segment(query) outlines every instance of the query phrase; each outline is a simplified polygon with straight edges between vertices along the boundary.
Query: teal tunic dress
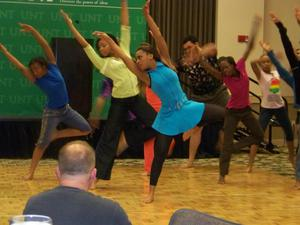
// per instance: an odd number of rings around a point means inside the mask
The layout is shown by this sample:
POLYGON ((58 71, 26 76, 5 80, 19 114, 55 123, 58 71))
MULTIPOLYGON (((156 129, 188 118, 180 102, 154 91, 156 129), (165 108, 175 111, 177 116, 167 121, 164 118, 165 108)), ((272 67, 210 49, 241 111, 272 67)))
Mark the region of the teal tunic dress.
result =
POLYGON ((184 132, 195 127, 200 121, 202 117, 204 110, 205 104, 188 100, 180 85, 178 77, 176 73, 168 67, 161 62, 157 62, 155 69, 148 71, 150 79, 151 88, 160 99, 162 104, 161 108, 157 115, 152 127, 159 132, 165 135, 173 136, 184 132))

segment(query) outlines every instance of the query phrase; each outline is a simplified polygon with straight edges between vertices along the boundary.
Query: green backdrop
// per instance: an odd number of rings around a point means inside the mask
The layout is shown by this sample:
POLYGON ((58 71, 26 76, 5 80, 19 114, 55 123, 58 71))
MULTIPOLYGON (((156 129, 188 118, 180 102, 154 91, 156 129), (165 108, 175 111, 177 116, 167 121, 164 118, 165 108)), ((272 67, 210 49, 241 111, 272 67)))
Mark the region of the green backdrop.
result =
MULTIPOLYGON (((79 31, 87 38, 93 38, 91 34, 93 30, 99 30, 112 33, 119 37, 120 26, 119 24, 120 16, 120 0, 0 0, 0 41, 21 61, 26 65, 31 58, 43 54, 40 47, 36 43, 30 34, 23 33, 19 31, 18 22, 27 23, 32 25, 37 28, 46 39, 50 41, 52 37, 72 37, 67 27, 59 13, 59 9, 64 9, 71 17, 79 31)), ((20 72, 15 69, 3 55, 0 55, 0 118, 17 119, 23 119, 40 118, 45 100, 45 96, 38 88, 27 81, 20 72)), ((146 33, 146 27, 141 8, 145 1, 143 0, 128 0, 131 27, 132 27, 131 49, 132 53, 140 42, 145 41, 146 33)), ((94 69, 93 84, 93 100, 99 92, 102 76, 94 69)), ((106 117, 107 111, 106 109, 101 117, 106 117)))

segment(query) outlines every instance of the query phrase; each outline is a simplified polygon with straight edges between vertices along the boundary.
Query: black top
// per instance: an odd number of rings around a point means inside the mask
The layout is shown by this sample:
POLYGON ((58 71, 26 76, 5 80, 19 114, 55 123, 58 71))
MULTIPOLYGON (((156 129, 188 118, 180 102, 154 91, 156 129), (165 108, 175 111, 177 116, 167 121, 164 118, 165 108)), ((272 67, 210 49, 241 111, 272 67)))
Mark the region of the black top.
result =
MULTIPOLYGON (((211 93, 217 90, 222 84, 222 83, 223 82, 210 75, 199 63, 192 66, 186 67, 188 66, 182 66, 179 70, 183 73, 188 77, 192 92, 197 95, 202 95, 211 93)), ((218 70, 219 70, 219 66, 216 57, 211 57, 207 58, 207 60, 212 66, 218 70)))
POLYGON ((295 97, 296 104, 299 105, 300 103, 300 62, 294 52, 294 50, 291 42, 288 36, 287 35, 287 30, 281 22, 276 22, 278 23, 275 23, 279 31, 281 38, 282 43, 284 47, 285 53, 289 62, 292 71, 293 77, 294 75, 295 87, 294 85, 295 90, 294 92, 296 96, 295 97))

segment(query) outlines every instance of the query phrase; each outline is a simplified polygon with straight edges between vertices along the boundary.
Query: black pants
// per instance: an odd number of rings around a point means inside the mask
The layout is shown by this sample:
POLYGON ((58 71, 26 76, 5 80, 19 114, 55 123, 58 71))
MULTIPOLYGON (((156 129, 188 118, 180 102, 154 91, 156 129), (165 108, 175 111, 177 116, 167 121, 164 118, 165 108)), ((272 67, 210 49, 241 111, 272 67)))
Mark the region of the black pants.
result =
POLYGON ((225 121, 224 124, 224 139, 223 150, 220 155, 219 165, 220 175, 223 176, 228 175, 229 171, 230 162, 233 149, 238 149, 255 144, 260 144, 263 140, 264 134, 262 129, 258 121, 254 116, 251 111, 251 107, 247 107, 242 109, 226 109, 225 121), (242 139, 237 143, 233 144, 233 135, 239 122, 240 120, 250 131, 252 134, 242 139))
POLYGON ((114 161, 121 132, 123 130, 125 123, 127 119, 128 111, 130 111, 135 114, 137 118, 143 122, 147 127, 151 127, 156 116, 155 110, 147 103, 145 99, 139 96, 133 96, 135 97, 123 98, 112 98, 107 120, 106 125, 99 141, 96 148, 96 158, 97 178, 107 180, 111 179, 111 173, 114 161))
MULTIPOLYGON (((154 150, 154 158, 152 164, 150 178, 150 185, 151 185, 155 186, 157 183, 162 170, 163 164, 167 155, 167 154, 171 141, 174 137, 175 136, 170 136, 162 134, 158 134, 155 141, 154 150)), ((216 123, 221 122, 224 120, 225 112, 224 108, 221 107, 216 105, 210 104, 205 104, 205 107, 204 112, 200 121, 197 125, 197 126, 201 127, 211 123, 216 123)))

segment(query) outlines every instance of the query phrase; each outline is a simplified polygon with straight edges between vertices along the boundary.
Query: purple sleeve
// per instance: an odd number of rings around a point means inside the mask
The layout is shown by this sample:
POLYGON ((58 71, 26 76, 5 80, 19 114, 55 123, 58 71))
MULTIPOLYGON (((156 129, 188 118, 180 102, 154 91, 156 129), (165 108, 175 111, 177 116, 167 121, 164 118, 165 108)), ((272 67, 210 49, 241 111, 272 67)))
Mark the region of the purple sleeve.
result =
POLYGON ((102 87, 101 87, 99 95, 104 97, 107 98, 111 96, 113 83, 112 84, 112 80, 108 78, 104 78, 102 82, 102 87))

